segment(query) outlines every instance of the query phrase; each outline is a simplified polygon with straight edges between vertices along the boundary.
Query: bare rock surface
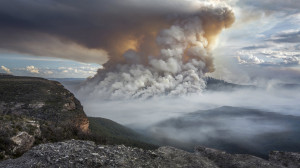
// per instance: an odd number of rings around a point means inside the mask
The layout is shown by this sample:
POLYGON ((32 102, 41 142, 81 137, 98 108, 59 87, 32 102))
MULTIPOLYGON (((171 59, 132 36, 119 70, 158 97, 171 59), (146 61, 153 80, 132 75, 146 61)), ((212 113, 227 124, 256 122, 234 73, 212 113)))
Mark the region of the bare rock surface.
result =
POLYGON ((52 144, 46 144, 35 147, 21 157, 17 159, 4 161, 0 163, 0 167, 12 168, 15 167, 63 167, 101 167, 99 166, 108 167, 154 167, 195 167, 216 168, 217 166, 207 158, 170 147, 162 147, 157 150, 152 151, 129 147, 126 147, 122 145, 113 146, 94 145, 96 144, 90 141, 80 141, 73 140, 52 144))
MULTIPOLYGON (((277 163, 273 160, 269 161, 249 155, 233 155, 220 151, 207 148, 199 147, 196 148, 195 153, 188 152, 171 147, 161 147, 156 150, 145 150, 137 148, 127 147, 123 145, 112 146, 102 145, 95 145, 95 142, 87 141, 71 140, 63 142, 44 144, 34 147, 21 157, 16 159, 0 162, 0 167, 12 168, 17 167, 21 168, 36 167, 48 168, 63 167, 125 167, 136 167, 134 168, 143 167, 155 168, 158 167, 164 168, 170 167, 174 168, 178 167, 199 168, 221 168, 225 167, 236 168, 251 168, 269 168, 267 167, 277 168, 288 167, 277 163)), ((299 165, 298 154, 294 155, 289 153, 285 155, 291 156, 289 161, 299 165)), ((275 161, 286 159, 283 154, 272 154, 277 156, 275 161)))
POLYGON ((251 155, 243 154, 229 154, 223 151, 221 151, 209 148, 201 147, 196 147, 195 152, 195 154, 202 156, 204 156, 211 160, 215 163, 221 168, 271 168, 279 168, 283 167, 276 164, 263 159, 251 155))
POLYGON ((278 165, 280 165, 291 168, 299 168, 300 166, 300 153, 287 152, 273 151, 269 153, 269 160, 274 163, 278 165))

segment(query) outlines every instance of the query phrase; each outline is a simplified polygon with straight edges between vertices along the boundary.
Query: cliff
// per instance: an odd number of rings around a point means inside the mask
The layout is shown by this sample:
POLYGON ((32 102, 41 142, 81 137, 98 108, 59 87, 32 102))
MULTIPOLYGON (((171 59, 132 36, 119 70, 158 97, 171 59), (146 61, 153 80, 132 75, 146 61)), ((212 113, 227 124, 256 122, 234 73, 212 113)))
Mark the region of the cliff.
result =
POLYGON ((107 119, 99 118, 87 118, 80 103, 71 92, 66 89, 58 82, 53 81, 40 78, 28 77, 20 77, 9 75, 0 75, 0 160, 19 157, 34 146, 43 143, 56 142, 73 139, 90 140, 100 144, 124 144, 130 146, 134 146, 146 149, 153 149, 158 147, 148 143, 143 138, 133 131, 119 124, 107 119))
POLYGON ((58 82, 48 80, 40 78, 25 77, 9 76, 0 76, 0 114, 5 115, 21 115, 38 119, 50 121, 56 124, 64 122, 68 122, 81 129, 82 131, 87 132, 88 130, 88 120, 79 101, 75 98, 73 94, 67 90, 58 82))
POLYGON ((64 88, 60 83, 40 78, 24 77, 1 75, 0 78, 0 154, 0 160, 18 156, 30 149, 34 145, 49 142, 55 142, 72 138, 77 138, 80 133, 84 134, 89 132, 89 122, 79 101, 75 98, 73 94, 64 88))

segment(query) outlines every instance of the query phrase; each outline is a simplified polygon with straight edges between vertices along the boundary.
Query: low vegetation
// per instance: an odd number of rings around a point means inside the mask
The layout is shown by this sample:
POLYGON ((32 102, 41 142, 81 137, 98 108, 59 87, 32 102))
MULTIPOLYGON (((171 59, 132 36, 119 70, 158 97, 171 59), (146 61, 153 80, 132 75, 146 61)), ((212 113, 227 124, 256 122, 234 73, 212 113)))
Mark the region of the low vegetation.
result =
POLYGON ((73 139, 88 140, 94 141, 98 144, 121 144, 148 149, 153 149, 157 146, 142 142, 144 139, 135 132, 125 127, 110 120, 99 118, 87 118, 79 101, 75 98, 73 94, 64 88, 60 83, 40 78, 9 76, 2 75, 0 77, 0 160, 12 158, 19 156, 32 146, 43 143, 56 142, 73 139), (14 138, 18 140, 13 141, 14 138))

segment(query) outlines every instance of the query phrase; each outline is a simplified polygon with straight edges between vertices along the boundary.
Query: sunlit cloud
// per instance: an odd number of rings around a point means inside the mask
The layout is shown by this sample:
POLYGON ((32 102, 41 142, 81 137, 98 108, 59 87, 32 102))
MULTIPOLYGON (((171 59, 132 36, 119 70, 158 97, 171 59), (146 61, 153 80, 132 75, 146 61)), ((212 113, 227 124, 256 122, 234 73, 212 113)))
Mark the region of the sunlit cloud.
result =
POLYGON ((1 68, 3 70, 7 73, 9 74, 13 74, 12 73, 9 68, 6 67, 2 65, 1 68))
POLYGON ((33 66, 27 66, 26 69, 28 72, 35 74, 39 74, 39 69, 33 66))

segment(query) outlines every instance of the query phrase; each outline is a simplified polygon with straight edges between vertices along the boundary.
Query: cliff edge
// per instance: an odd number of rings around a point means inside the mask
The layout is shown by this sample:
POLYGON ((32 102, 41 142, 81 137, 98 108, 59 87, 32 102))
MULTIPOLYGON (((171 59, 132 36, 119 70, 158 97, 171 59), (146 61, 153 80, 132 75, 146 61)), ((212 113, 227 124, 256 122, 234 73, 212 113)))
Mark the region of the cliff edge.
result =
POLYGON ((75 98, 73 94, 67 90, 58 82, 48 80, 40 78, 11 76, 9 75, 1 75, 0 78, 0 160, 18 156, 30 149, 34 145, 42 143, 62 141, 67 139, 76 138, 79 133, 89 133, 89 122, 79 101, 75 98))

